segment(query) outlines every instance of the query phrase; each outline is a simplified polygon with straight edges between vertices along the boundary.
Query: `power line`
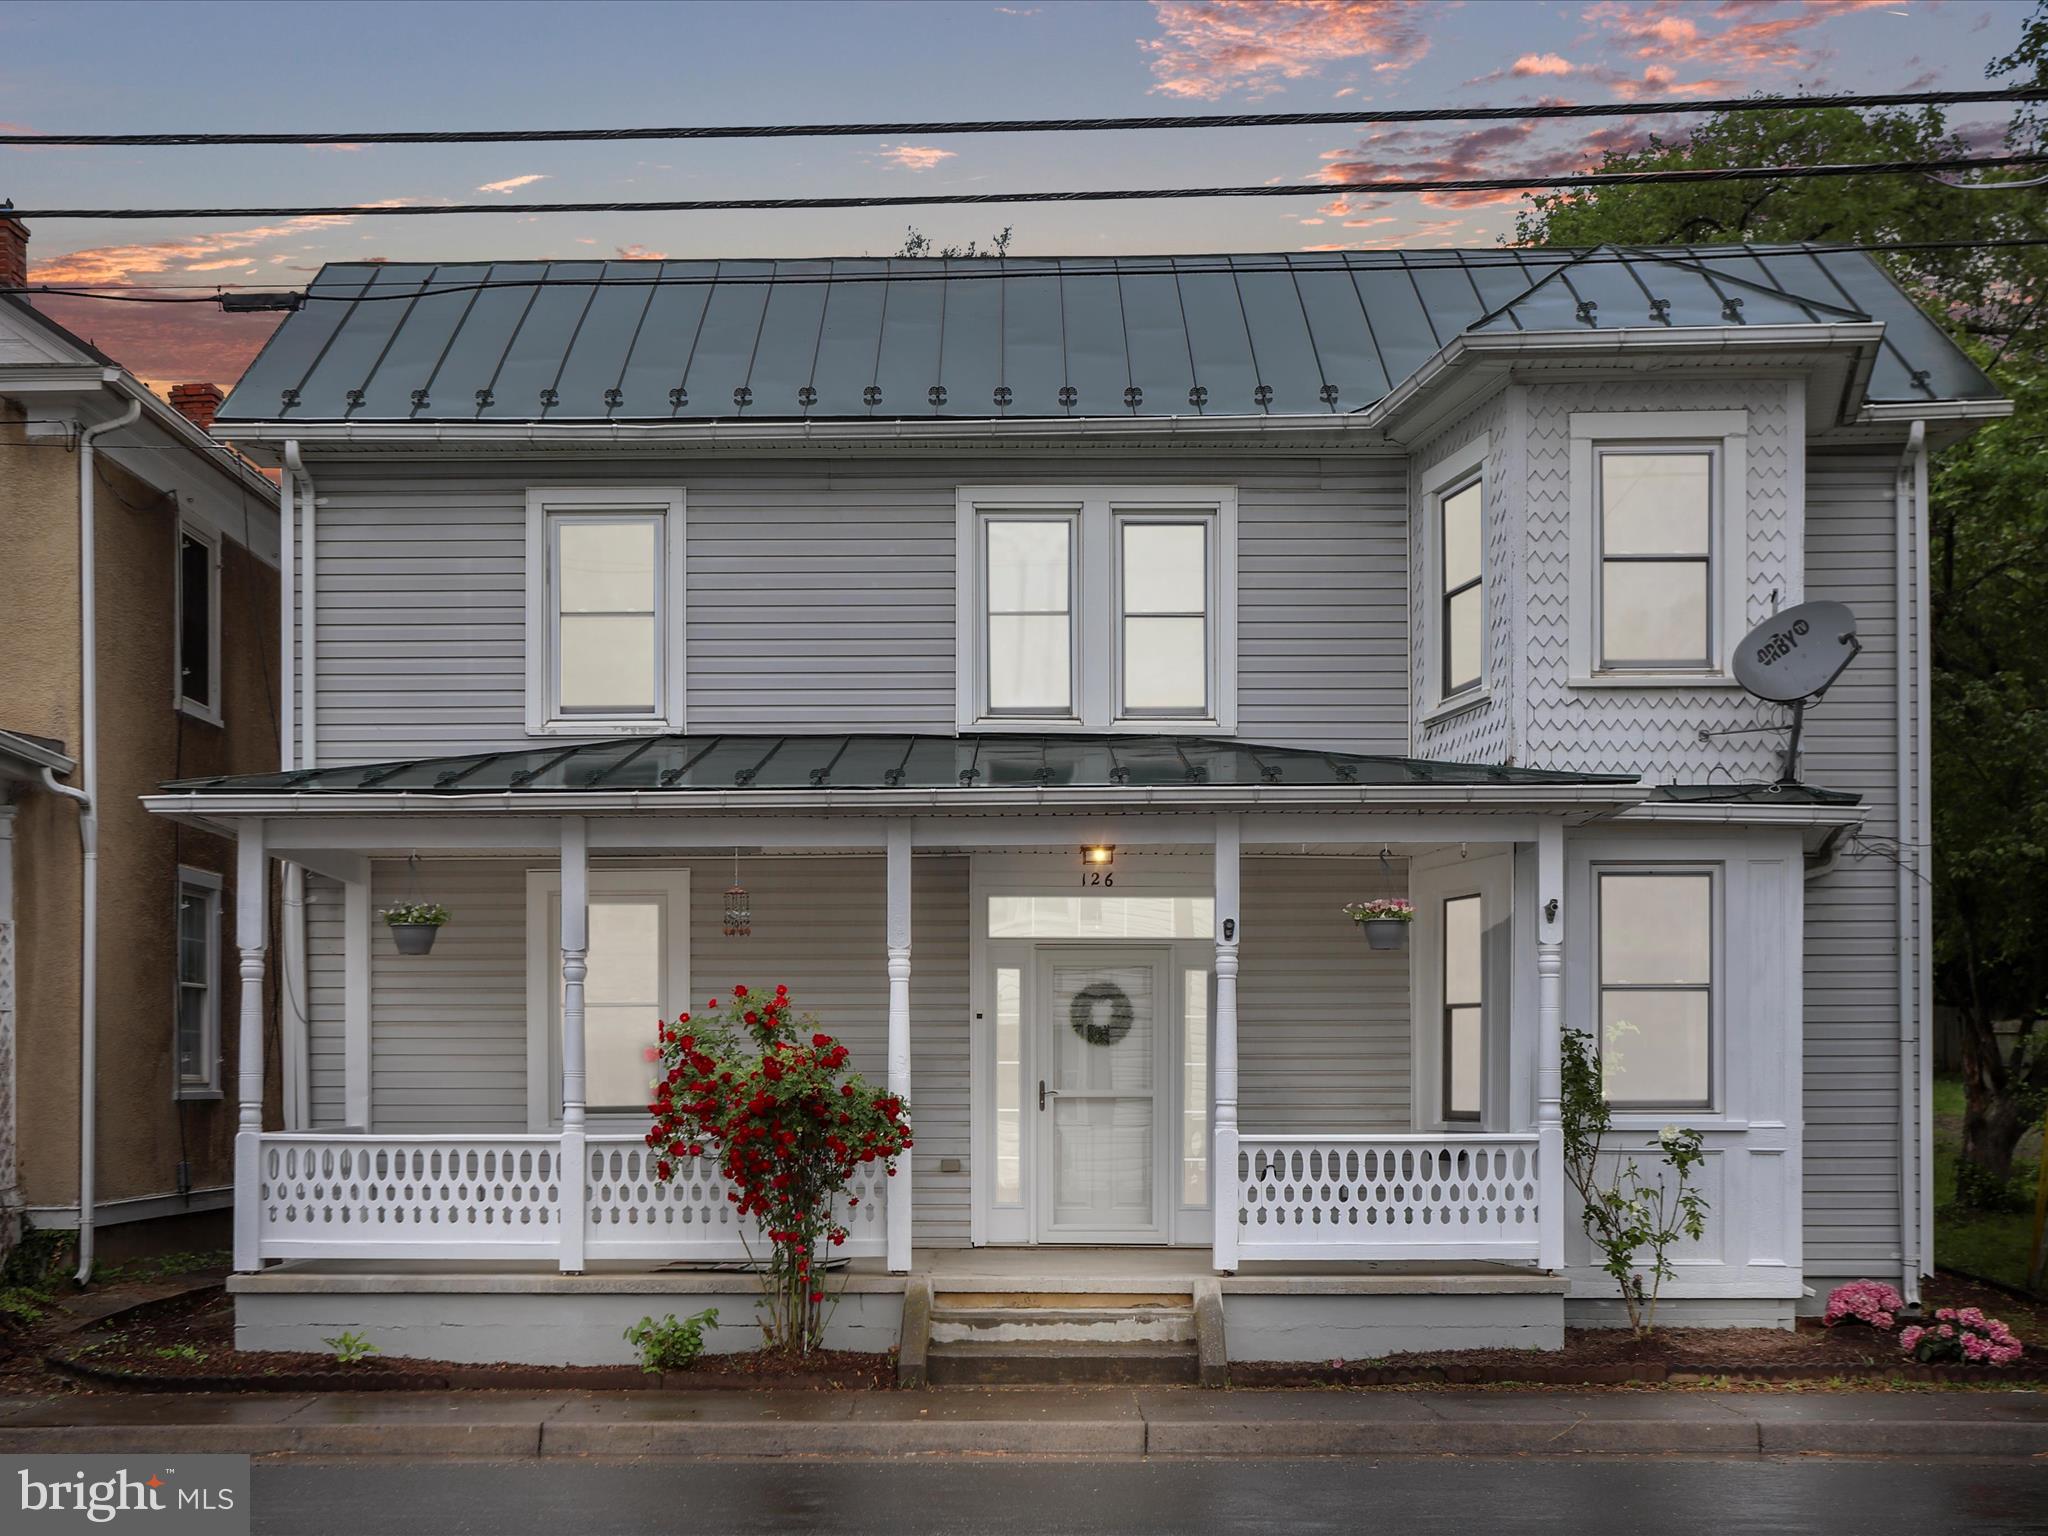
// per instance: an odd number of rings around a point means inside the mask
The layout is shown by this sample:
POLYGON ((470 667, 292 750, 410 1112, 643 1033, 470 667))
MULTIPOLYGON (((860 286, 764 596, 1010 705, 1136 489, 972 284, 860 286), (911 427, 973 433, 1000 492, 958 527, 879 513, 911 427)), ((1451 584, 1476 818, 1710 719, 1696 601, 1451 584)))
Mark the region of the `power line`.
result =
POLYGON ((52 134, 17 132, 0 134, 0 145, 55 147, 188 147, 576 142, 961 135, 1394 124, 1452 121, 1546 120, 1824 108, 1867 108, 2026 102, 2048 99, 2048 87, 2006 89, 1721 98, 1655 103, 1541 104, 1536 106, 1349 110, 1291 113, 1192 114, 1148 116, 570 129, 247 133, 235 132, 52 134))
MULTIPOLYGON (((1198 255, 1124 258, 1089 266, 1060 265, 1048 257, 972 258, 973 266, 947 265, 930 258, 930 269, 835 272, 709 272, 636 276, 510 278, 391 287, 380 291, 320 290, 251 290, 232 294, 219 284, 200 294, 168 294, 151 285, 37 284, 0 288, 0 296, 64 297, 136 304, 216 304, 235 298, 266 301, 261 309, 299 308, 298 300, 350 303, 396 302, 501 289, 836 286, 1099 278, 1186 277, 1208 272, 1237 276, 1297 273, 1303 266, 1273 258, 1198 255)), ((1476 251, 1442 247, 1362 251, 1355 254, 1395 255, 1402 267, 1488 269, 1633 264, 1649 259, 1700 260, 1715 256, 1751 255, 1907 254, 2048 247, 2048 235, 1991 238, 1877 242, 1807 242, 1695 247, 1625 246, 1608 251, 1549 246, 1504 247, 1476 251), (1427 259, 1448 251, 1456 262, 1427 259)), ((622 261, 591 260, 590 265, 664 267, 676 264, 663 258, 622 261)), ((789 261, 890 260, 889 258, 783 258, 789 261)))
POLYGON ((480 214, 637 213, 822 210, 866 208, 1134 201, 1594 188, 1606 186, 1684 184, 1902 174, 1921 175, 1950 170, 2010 168, 2048 163, 2048 151, 2009 155, 1810 165, 1608 171, 1560 175, 1400 179, 1198 187, 1011 192, 593 202, 259 206, 172 208, 74 208, 12 209, 0 204, 0 211, 21 219, 140 220, 342 217, 407 217, 480 214))

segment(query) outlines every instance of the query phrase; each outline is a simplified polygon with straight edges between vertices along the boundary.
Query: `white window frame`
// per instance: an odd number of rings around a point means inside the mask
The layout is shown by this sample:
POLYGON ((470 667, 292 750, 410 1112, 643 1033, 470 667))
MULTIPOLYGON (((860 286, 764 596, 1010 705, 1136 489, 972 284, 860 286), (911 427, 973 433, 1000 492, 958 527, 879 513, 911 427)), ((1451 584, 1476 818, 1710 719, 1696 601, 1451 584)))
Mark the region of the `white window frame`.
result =
POLYGON ((1176 485, 1086 486, 1048 484, 1031 486, 962 486, 956 492, 956 724, 961 730, 1149 734, 1178 730, 1234 733, 1237 728, 1237 495, 1234 487, 1176 485), (1209 523, 1208 714, 1198 715, 1148 713, 1128 715, 1121 710, 1121 529, 1126 521, 1197 522, 1209 523), (1071 550, 1074 574, 1069 597, 1073 711, 1066 715, 993 712, 988 706, 985 580, 985 524, 1006 517, 1071 516, 1075 530, 1071 550))
POLYGON ((1432 852, 1410 862, 1408 897, 1416 904, 1410 946, 1410 994, 1413 1004, 1410 1092, 1415 1127, 1452 1134, 1509 1129, 1513 1048, 1510 1029, 1514 1006, 1515 879, 1513 857, 1508 852, 1432 852), (1481 1103, 1479 1118, 1450 1119, 1443 1113, 1446 1094, 1443 903, 1474 896, 1482 901, 1481 1103))
POLYGON ((216 1100, 221 1098, 221 1034, 222 1012, 221 985, 222 916, 225 884, 223 876, 208 870, 179 865, 176 902, 173 911, 173 932, 180 947, 172 975, 173 1000, 171 1052, 173 1100, 216 1100), (179 922, 187 892, 200 894, 207 907, 206 1006, 202 1020, 204 1031, 202 1055, 209 1069, 206 1083, 185 1083, 179 1070, 177 1034, 183 1018, 182 931, 179 922))
POLYGON ((222 724, 222 539, 219 533, 195 521, 181 518, 177 521, 173 549, 172 703, 178 712, 212 725, 222 724), (183 669, 184 597, 183 566, 184 545, 187 538, 209 551, 207 665, 210 700, 204 702, 188 697, 183 669))
POLYGON ((594 736, 677 733, 685 730, 687 601, 685 577, 687 533, 685 493, 682 488, 633 485, 530 487, 527 492, 525 650, 525 728, 528 735, 594 736), (656 583, 656 706, 652 714, 566 714, 557 707, 556 660, 557 605, 552 574, 555 520, 580 515, 600 518, 608 514, 623 518, 652 517, 661 519, 662 560, 656 583))
MULTIPOLYGON (((1708 965, 1707 1098, 1702 1102, 1627 1101, 1609 1104, 1617 1125, 1632 1117, 1714 1117, 1724 1111, 1728 1023, 1726 1011, 1727 879, 1725 865, 1717 861, 1593 859, 1588 865, 1588 976, 1591 1006, 1588 1015, 1598 1052, 1605 1052, 1602 1025, 1606 990, 1601 942, 1604 877, 1676 876, 1709 880, 1709 948, 1708 965)), ((1672 984, 1663 990, 1700 990, 1700 984, 1672 984)), ((1661 990, 1654 984, 1638 984, 1630 990, 1661 990)))
MULTIPOLYGON (((561 1024, 558 1003, 560 987, 560 928, 552 914, 561 890, 560 868, 540 868, 527 871, 527 1096, 529 1129, 538 1132, 559 1131, 562 1120, 561 1024)), ((690 904, 690 872, 687 868, 590 870, 587 890, 594 903, 599 896, 659 895, 668 903, 662 1018, 672 1020, 691 1006, 690 938, 693 916, 690 904)), ((588 1122, 591 1131, 644 1130, 649 1120, 645 1113, 591 1113, 588 1122)))
POLYGON ((1736 687, 1732 670, 1733 648, 1745 629, 1748 554, 1747 461, 1748 412, 1744 410, 1581 412, 1570 415, 1570 506, 1569 681, 1572 687, 1736 687), (1708 661, 1703 667, 1668 668, 1601 665, 1599 453, 1606 450, 1702 450, 1714 454, 1709 511, 1708 661))
POLYGON ((1417 641, 1422 651, 1424 724, 1433 723, 1486 703, 1491 695, 1489 627, 1486 619, 1494 585, 1489 565, 1491 519, 1495 516, 1488 479, 1492 448, 1491 433, 1483 433, 1421 471, 1418 540, 1422 569, 1428 573, 1425 615, 1417 641), (1444 546, 1442 502, 1475 482, 1481 487, 1481 644, 1480 673, 1476 684, 1447 694, 1444 670, 1446 636, 1440 632, 1445 625, 1444 546))

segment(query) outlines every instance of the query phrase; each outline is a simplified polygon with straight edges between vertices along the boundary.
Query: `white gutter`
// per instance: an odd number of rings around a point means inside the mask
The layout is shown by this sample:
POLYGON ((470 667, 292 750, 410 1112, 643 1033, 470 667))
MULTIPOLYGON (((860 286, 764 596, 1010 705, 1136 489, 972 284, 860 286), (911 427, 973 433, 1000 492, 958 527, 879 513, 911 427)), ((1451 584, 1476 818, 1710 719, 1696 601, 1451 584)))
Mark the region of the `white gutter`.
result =
MULTIPOLYGON (((132 398, 120 416, 80 430, 78 444, 80 575, 81 747, 78 755, 80 788, 68 793, 78 800, 81 855, 80 1101, 78 1268, 74 1277, 81 1286, 90 1280, 94 1259, 94 1200, 96 1181, 98 890, 96 607, 95 446, 99 436, 134 424, 141 416, 142 402, 132 398)), ((46 770, 46 782, 63 792, 55 783, 46 770)))
MULTIPOLYGON (((309 764, 312 760, 314 712, 311 669, 315 645, 313 626, 315 496, 295 440, 284 444, 284 469, 279 482, 280 507, 281 651, 280 767, 286 771, 296 767, 296 695, 298 691, 294 567, 296 551, 295 494, 302 484, 307 531, 305 553, 304 655, 307 663, 305 718, 309 764)), ((297 1130, 310 1123, 309 1043, 305 889, 305 870, 300 864, 284 862, 279 953, 283 1015, 279 1022, 284 1127, 297 1130)))
POLYGON ((1917 587, 1912 574, 1924 554, 1916 526, 1916 500, 1924 483, 1926 426, 1923 419, 1913 420, 1895 480, 1895 740, 1897 788, 1895 882, 1897 949, 1898 1066, 1900 1097, 1899 1151, 1902 1293, 1910 1304, 1918 1302, 1922 1266, 1920 1248, 1920 1104, 1922 1097, 1917 950, 1924 939, 1915 884, 1921 855, 1914 809, 1921 795, 1914 727, 1919 712, 1908 704, 1914 697, 1915 630, 1924 628, 1925 614, 1912 609, 1917 587))

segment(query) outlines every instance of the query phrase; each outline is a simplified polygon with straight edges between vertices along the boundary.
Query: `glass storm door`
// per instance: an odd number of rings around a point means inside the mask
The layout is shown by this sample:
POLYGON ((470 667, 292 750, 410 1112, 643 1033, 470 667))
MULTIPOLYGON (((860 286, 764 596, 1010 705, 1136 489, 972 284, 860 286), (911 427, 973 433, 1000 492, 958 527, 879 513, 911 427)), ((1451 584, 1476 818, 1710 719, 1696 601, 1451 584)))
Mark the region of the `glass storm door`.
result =
POLYGON ((1166 1189, 1165 1034, 1160 1022, 1169 998, 1168 955, 1165 951, 1112 949, 1092 945, 1086 949, 1040 949, 1037 956, 1041 1073, 1033 1098, 1038 1120, 1040 1240, 1051 1242, 1136 1242, 1165 1240, 1163 1195, 1166 1189))

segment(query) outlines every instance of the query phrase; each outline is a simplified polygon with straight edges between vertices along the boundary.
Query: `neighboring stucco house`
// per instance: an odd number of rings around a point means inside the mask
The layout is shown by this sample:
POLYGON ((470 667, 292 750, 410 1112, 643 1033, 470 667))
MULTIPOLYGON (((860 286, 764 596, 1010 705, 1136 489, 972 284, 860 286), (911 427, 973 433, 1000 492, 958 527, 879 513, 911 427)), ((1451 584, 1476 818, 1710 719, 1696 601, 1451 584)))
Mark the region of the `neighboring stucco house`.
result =
POLYGON ((1925 645, 1925 453, 2009 405, 1864 254, 1791 249, 327 267, 232 394, 215 429, 285 471, 297 642, 284 772, 188 775, 148 801, 174 823, 239 840, 244 880, 285 859, 307 870, 305 1127, 262 1117, 259 1002, 277 951, 254 907, 237 935, 247 999, 234 1287, 245 1342, 302 1345, 353 1326, 393 1351, 472 1358, 619 1359, 622 1323, 746 1286, 715 1271, 746 1252, 714 1174, 658 1185, 641 1138, 653 1022, 738 981, 785 984, 913 1104, 915 1158, 854 1216, 839 1342, 893 1345, 906 1291, 934 1290, 932 1374, 959 1380, 1012 1338, 1176 1345, 1190 1320, 1118 1308, 1119 1290, 1219 1305, 1235 1358, 1353 1358, 1424 1343, 1559 1345, 1565 1320, 1612 1316, 1559 1170, 1560 1031, 1599 1034, 1619 1133, 1639 1144, 1675 1121, 1704 1132, 1708 1231, 1681 1251, 1667 1317, 1784 1325, 1830 1283, 1868 1274, 1915 1288, 1929 1256, 1925 1071, 1925 645), (1777 610, 1823 597, 1850 605, 1863 644, 1786 761, 1789 714, 1735 684, 1736 642, 1777 610), (1405 948, 1371 948, 1339 909, 1374 894, 1416 903, 1405 948), (408 899, 453 909, 430 954, 400 954, 375 912, 408 899), (1078 1319, 1034 1311, 1049 1290, 1086 1295, 1078 1319))
MULTIPOLYGON (((142 1249, 223 1247, 231 1183, 236 1045, 220 1026, 233 963, 223 965, 220 935, 240 896, 230 841, 147 814, 139 797, 168 775, 261 771, 277 764, 278 517, 275 486, 205 432, 222 393, 211 386, 179 386, 176 410, 110 358, 17 298, 0 294, 0 973, 0 1251, 13 1245, 23 1213, 36 1228, 81 1228, 81 1264, 142 1249)), ((18 220, 0 219, 0 288, 21 284, 28 233, 18 220)))

